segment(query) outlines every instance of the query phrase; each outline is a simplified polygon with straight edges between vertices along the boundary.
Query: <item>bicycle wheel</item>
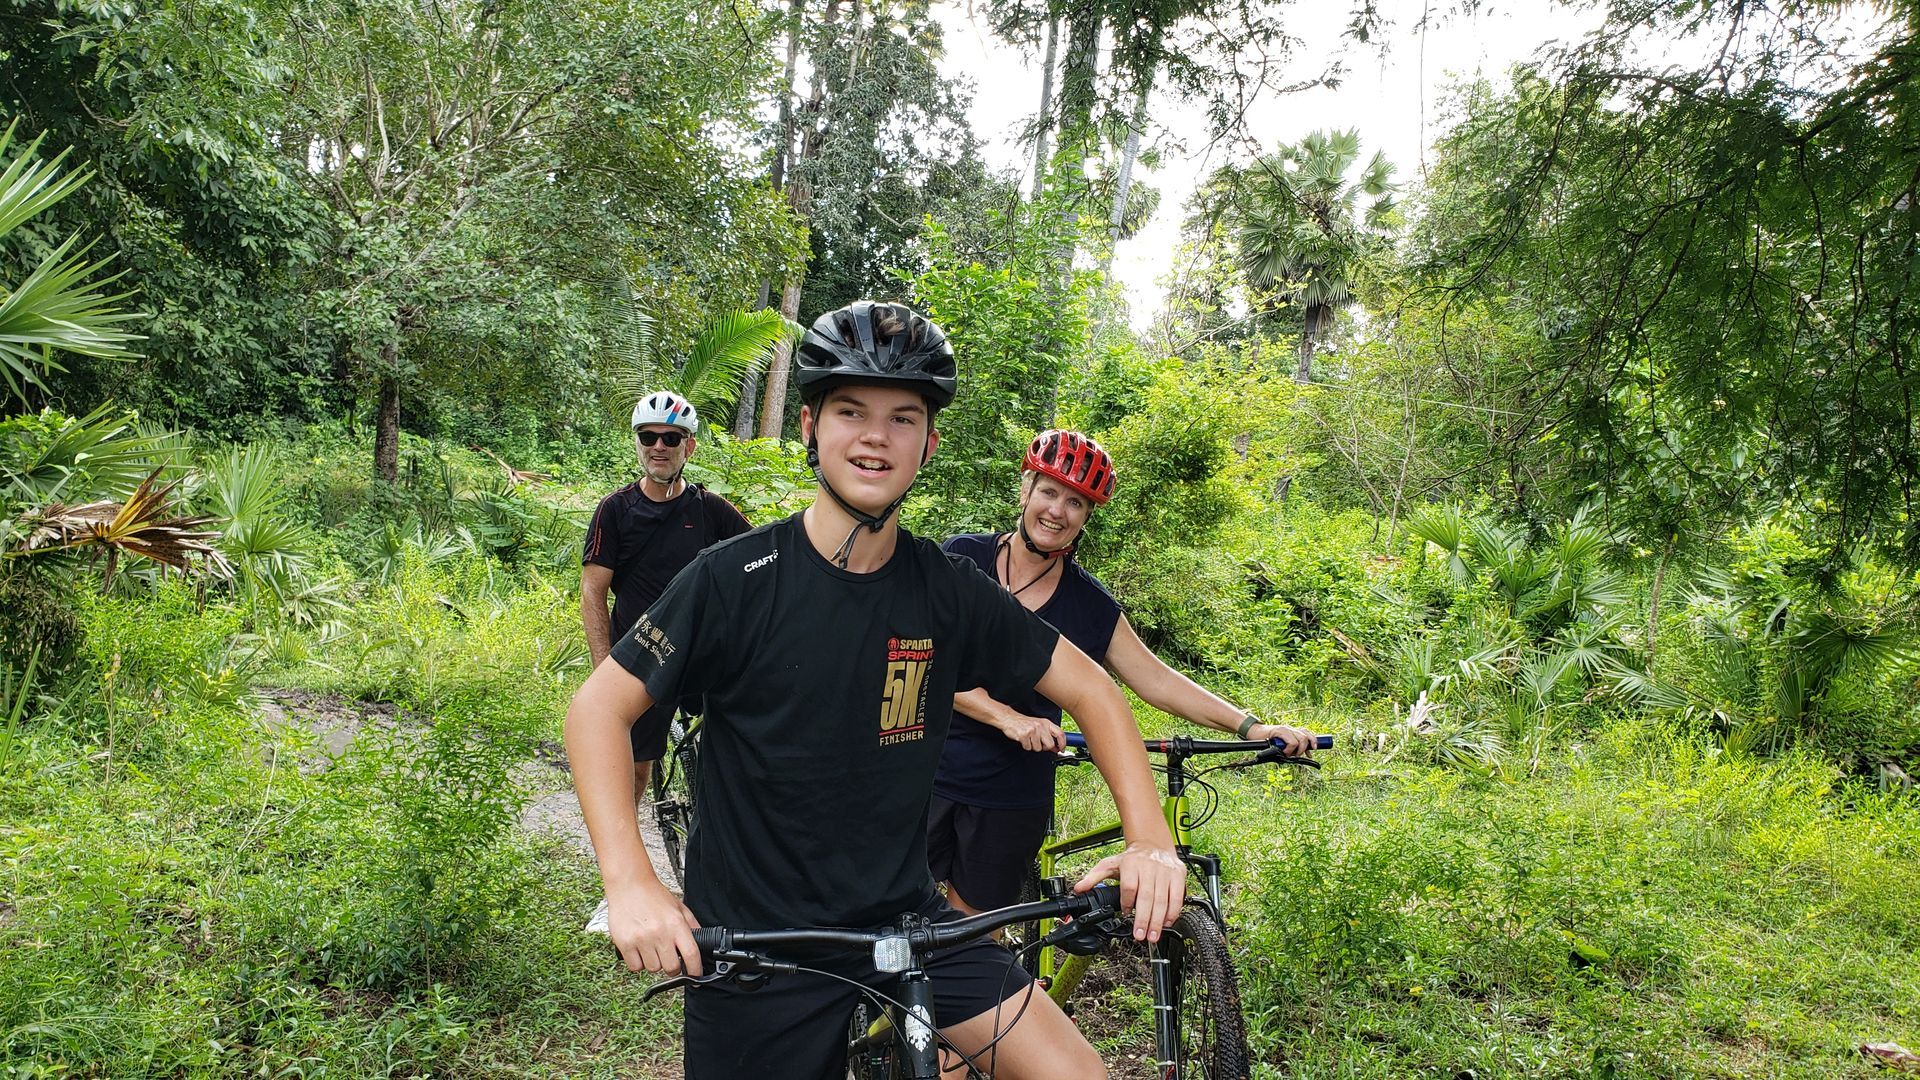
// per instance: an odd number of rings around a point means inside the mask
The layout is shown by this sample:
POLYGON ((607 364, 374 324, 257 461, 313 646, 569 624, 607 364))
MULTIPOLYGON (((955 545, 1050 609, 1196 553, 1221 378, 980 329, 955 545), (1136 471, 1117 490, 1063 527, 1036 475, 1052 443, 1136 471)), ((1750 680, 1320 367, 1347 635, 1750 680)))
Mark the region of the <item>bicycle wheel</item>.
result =
POLYGON ((900 1073, 895 1031, 880 1009, 870 1001, 863 998, 856 1003, 849 1019, 847 1063, 849 1080, 893 1080, 900 1073))
POLYGON ((654 765, 651 776, 652 802, 673 885, 677 889, 684 888, 685 859, 693 812, 692 773, 697 764, 698 736, 688 732, 683 718, 677 717, 671 722, 667 754, 654 765))
POLYGON ((1176 1066, 1169 1076, 1185 1080, 1246 1080, 1250 1074, 1250 1059, 1234 967, 1220 927, 1204 909, 1188 907, 1162 937, 1159 948, 1168 961, 1174 992, 1173 1030, 1174 1046, 1160 1048, 1164 1058, 1176 1066))
MULTIPOLYGON (((1009 949, 1013 950, 1021 967, 1030 975, 1038 973, 1039 953, 1038 948, 1026 948, 1029 944, 1037 941, 1040 936, 1040 924, 1036 921, 1011 924, 1002 931, 1002 941, 1009 949)), ((1023 874, 1016 904, 1027 904, 1041 899, 1038 863, 1030 863, 1023 874)))

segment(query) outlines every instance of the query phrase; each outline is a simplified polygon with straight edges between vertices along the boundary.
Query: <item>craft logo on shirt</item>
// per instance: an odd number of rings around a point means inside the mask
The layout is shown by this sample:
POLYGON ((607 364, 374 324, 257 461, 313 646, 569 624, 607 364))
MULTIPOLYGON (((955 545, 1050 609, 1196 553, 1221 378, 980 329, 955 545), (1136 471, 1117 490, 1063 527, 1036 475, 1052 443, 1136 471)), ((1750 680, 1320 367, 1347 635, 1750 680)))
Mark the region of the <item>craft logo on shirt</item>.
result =
POLYGON ((926 638, 913 639, 893 637, 888 640, 885 675, 880 706, 879 745, 890 745, 924 739, 926 717, 926 674, 934 655, 933 640, 926 638))

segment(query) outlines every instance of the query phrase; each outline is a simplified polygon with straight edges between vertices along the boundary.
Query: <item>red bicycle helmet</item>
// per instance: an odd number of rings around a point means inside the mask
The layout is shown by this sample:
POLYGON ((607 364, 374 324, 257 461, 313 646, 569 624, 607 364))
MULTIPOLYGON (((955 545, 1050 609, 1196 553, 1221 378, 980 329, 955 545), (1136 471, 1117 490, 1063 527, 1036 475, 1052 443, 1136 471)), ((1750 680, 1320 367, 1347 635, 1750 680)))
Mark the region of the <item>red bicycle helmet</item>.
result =
POLYGON ((1035 437, 1024 458, 1023 468, 1052 477, 1090 499, 1096 505, 1105 505, 1110 499, 1114 490, 1115 474, 1110 456, 1092 439, 1077 432, 1060 430, 1045 430, 1035 437))

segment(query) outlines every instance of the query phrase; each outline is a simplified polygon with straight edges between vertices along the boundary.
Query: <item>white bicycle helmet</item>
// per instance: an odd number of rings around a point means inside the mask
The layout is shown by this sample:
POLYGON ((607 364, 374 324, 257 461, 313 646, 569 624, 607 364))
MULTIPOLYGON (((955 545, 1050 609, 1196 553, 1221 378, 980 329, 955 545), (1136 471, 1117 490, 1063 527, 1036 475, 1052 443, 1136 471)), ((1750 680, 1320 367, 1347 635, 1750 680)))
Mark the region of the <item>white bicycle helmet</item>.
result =
POLYGON ((630 425, 635 431, 645 425, 668 425, 680 428, 690 435, 696 434, 698 417, 694 406, 684 398, 670 391, 660 391, 642 398, 636 405, 633 411, 630 425))

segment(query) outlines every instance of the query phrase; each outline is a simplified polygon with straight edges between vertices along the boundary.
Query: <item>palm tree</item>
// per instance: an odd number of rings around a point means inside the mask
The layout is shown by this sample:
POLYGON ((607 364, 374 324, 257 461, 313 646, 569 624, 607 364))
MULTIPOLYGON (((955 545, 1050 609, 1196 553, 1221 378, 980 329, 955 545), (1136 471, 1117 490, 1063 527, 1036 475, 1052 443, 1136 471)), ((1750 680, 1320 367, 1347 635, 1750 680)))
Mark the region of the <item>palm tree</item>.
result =
MULTIPOLYGON (((0 464, 0 578, 18 561, 45 563, 70 553, 106 556, 108 584, 122 554, 184 569, 196 559, 215 570, 225 570, 225 561, 211 543, 218 533, 209 528, 215 518, 181 513, 175 491, 180 481, 161 482, 168 464, 161 439, 132 432, 130 422, 103 407, 80 419, 69 418, 37 439, 18 441, 0 464), (131 494, 115 497, 137 479, 131 494)), ((86 260, 87 249, 71 236, 46 255, 17 286, 0 285, 0 373, 10 393, 9 405, 28 406, 30 387, 45 388, 44 374, 61 370, 59 351, 106 359, 131 359, 127 346, 138 337, 123 326, 143 315, 117 307, 127 294, 104 293, 119 275, 100 277, 105 262, 86 260)), ((17 121, 0 134, 0 239, 76 190, 91 174, 61 172, 65 152, 48 161, 37 156, 42 136, 14 151, 17 121)))
MULTIPOLYGON (((106 359, 131 358, 126 346, 138 337, 120 327, 141 315, 115 309, 127 294, 105 295, 101 290, 119 277, 96 278, 105 262, 88 262, 76 235, 57 246, 15 287, 0 287, 0 374, 16 402, 26 405, 28 387, 44 387, 43 373, 63 370, 54 355, 57 350, 106 359)), ((0 239, 76 190, 92 175, 86 171, 61 175, 65 151, 49 162, 37 155, 43 135, 13 153, 17 120, 0 135, 0 239)))
POLYGON ((1350 303, 1353 278, 1360 258, 1383 239, 1395 218, 1393 166, 1377 151, 1353 181, 1347 175, 1359 159, 1360 143, 1356 129, 1336 132, 1317 131, 1222 177, 1231 194, 1228 207, 1242 271, 1255 291, 1297 304, 1302 311, 1296 382, 1310 382, 1312 355, 1335 310, 1350 303))
POLYGON ((661 339, 659 319, 646 311, 637 300, 628 301, 614 323, 611 408, 623 416, 639 397, 653 390, 671 389, 689 400, 701 416, 714 423, 731 414, 747 374, 763 370, 778 346, 796 344, 803 329, 774 310, 736 311, 716 316, 703 328, 685 354, 671 349, 661 339))

